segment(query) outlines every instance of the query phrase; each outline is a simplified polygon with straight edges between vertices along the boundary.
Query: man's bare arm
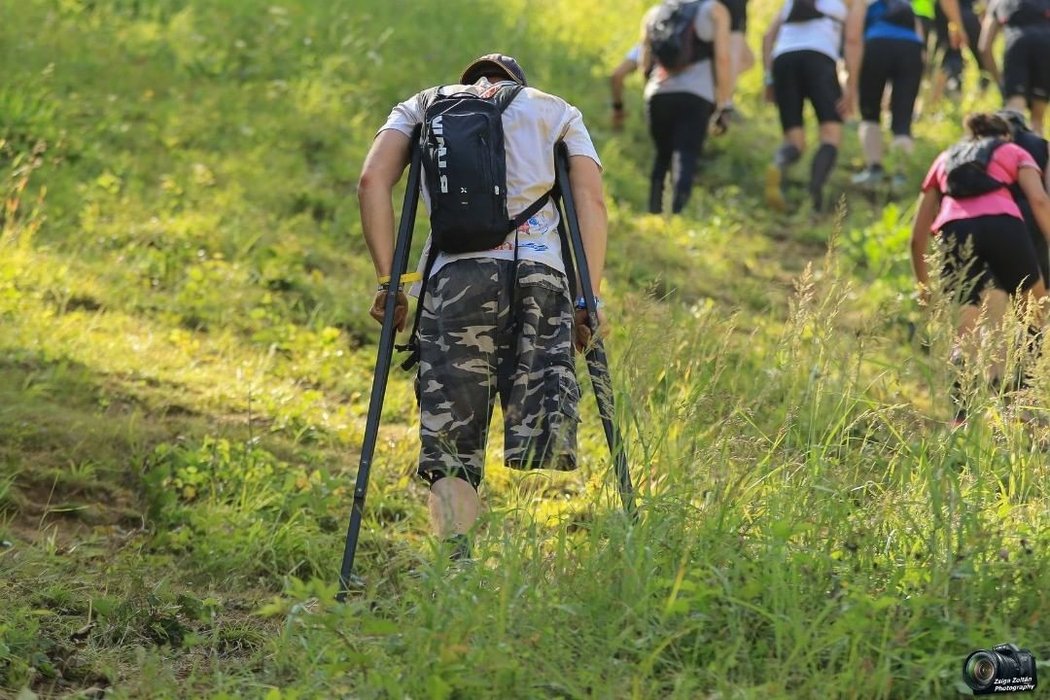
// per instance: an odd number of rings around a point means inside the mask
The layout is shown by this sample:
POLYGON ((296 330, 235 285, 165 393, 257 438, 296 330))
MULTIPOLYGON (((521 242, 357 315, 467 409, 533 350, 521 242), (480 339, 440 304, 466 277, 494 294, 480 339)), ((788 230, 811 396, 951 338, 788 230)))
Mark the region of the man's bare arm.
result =
POLYGON ((863 33, 867 5, 861 0, 851 0, 845 27, 844 48, 844 56, 847 72, 846 98, 851 109, 856 107, 860 72, 864 53, 863 33))
POLYGON ((388 129, 380 132, 374 141, 366 157, 359 180, 357 191, 364 237, 371 256, 377 277, 390 275, 395 241, 394 215, 392 197, 394 187, 400 179, 409 160, 410 148, 410 138, 404 134, 395 130, 388 129))
POLYGON ((596 162, 588 156, 571 156, 569 173, 570 187, 573 195, 592 287, 596 295, 600 294, 600 288, 605 264, 607 240, 607 214, 602 184, 601 172, 596 162))

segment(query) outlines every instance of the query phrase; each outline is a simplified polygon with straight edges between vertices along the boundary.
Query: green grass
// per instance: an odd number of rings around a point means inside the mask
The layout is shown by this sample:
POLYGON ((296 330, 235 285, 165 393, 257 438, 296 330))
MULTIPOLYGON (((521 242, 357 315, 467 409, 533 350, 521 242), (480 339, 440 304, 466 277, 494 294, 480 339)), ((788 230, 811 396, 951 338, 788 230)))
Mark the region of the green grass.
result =
MULTIPOLYGON (((950 309, 923 315, 911 304, 907 244, 910 200, 870 202, 845 187, 859 154, 851 132, 832 189, 845 197, 838 216, 774 215, 761 204, 759 176, 779 137, 772 108, 759 102, 760 72, 745 76, 740 104, 750 121, 709 145, 700 184, 685 216, 671 220, 643 214, 650 154, 637 77, 629 84, 627 131, 614 136, 606 120, 606 74, 633 41, 646 1, 514 0, 496 6, 471 0, 358 0, 353 3, 168 0, 27 0, 0 8, 0 455, 0 695, 154 697, 633 697, 926 697, 958 694, 962 659, 974 648, 1012 640, 1050 659, 1050 502, 1046 428, 1018 417, 1046 415, 1045 366, 1025 405, 1009 405, 967 376, 978 419, 964 430, 948 430, 950 309), (611 223, 607 289, 615 389, 643 517, 631 526, 620 513, 595 407, 585 399, 578 473, 517 475, 499 467, 499 435, 493 435, 475 568, 455 573, 436 561, 414 465, 416 420, 409 378, 395 372, 388 393, 358 558, 367 587, 341 606, 333 601, 374 362, 376 328, 366 314, 374 281, 358 222, 353 186, 369 142, 392 104, 420 88, 453 79, 471 58, 496 49, 517 55, 535 84, 567 97, 582 108, 604 162, 611 223)), ((912 176, 958 133, 959 106, 924 114, 912 176)), ((752 27, 753 46, 774 7, 760 1, 752 27)))

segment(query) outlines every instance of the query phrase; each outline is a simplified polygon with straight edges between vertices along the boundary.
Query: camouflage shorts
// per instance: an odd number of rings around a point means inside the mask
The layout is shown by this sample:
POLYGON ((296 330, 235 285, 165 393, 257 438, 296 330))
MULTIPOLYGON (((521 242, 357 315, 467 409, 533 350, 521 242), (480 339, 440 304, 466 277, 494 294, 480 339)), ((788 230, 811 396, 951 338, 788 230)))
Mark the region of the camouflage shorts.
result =
POLYGON ((513 261, 468 258, 443 266, 428 282, 420 325, 420 358, 418 382, 421 423, 420 476, 430 482, 447 475, 459 476, 478 486, 483 476, 486 440, 495 400, 498 395, 504 413, 504 462, 509 468, 574 470, 579 393, 571 339, 573 311, 565 275, 544 265, 528 261, 519 261, 513 311, 510 302, 513 261))

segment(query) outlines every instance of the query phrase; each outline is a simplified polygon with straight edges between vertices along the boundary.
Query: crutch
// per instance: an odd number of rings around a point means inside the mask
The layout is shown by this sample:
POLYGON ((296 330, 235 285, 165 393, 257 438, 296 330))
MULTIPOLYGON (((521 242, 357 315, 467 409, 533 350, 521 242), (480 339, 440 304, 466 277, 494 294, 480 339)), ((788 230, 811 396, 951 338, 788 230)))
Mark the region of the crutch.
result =
POLYGON ((336 600, 343 602, 351 585, 353 567, 370 472, 388 380, 396 331, 394 322, 397 294, 401 278, 406 270, 415 221, 420 187, 421 149, 419 142, 420 130, 417 126, 411 137, 411 159, 392 265, 389 291, 386 300, 365 430, 340 574, 340 589, 336 600))
MULTIPOLYGON (((585 356, 606 438, 613 460, 619 493, 625 512, 633 519, 637 518, 633 487, 625 453, 615 421, 615 405, 608 363, 603 344, 597 333, 597 310, 576 209, 569 179, 569 164, 567 148, 562 141, 555 148, 555 163, 557 188, 564 205, 563 220, 567 226, 569 240, 588 314, 588 320, 592 333, 592 340, 585 356)), ((565 260, 567 267, 570 261, 565 260)))

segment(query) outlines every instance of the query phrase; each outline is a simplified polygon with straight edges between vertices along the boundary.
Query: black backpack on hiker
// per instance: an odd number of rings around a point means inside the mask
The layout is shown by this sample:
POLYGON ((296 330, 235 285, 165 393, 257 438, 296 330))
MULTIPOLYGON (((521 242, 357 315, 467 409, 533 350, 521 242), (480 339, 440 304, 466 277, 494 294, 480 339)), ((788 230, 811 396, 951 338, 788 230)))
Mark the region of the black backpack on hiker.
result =
MULTIPOLYGON (((487 251, 501 245, 509 234, 516 231, 545 206, 553 194, 551 189, 512 219, 507 213, 506 159, 502 115, 521 90, 522 85, 499 85, 491 97, 480 96, 471 92, 442 95, 439 88, 433 88, 422 95, 424 113, 419 145, 423 171, 430 199, 431 245, 423 268, 420 296, 408 342, 396 348, 410 353, 401 368, 408 370, 418 362, 418 331, 427 281, 439 252, 452 254, 487 251)), ((517 246, 515 242, 514 258, 517 262, 517 246)))
POLYGON ((790 24, 806 22, 826 17, 827 16, 816 7, 817 0, 793 0, 787 16, 783 22, 790 24))
POLYGON ((915 30, 916 26, 916 16, 910 0, 882 0, 886 10, 881 20, 903 28, 915 30))
POLYGON ((423 170, 430 198, 430 220, 432 232, 432 245, 435 250, 452 254, 489 250, 503 243, 507 235, 519 227, 543 207, 550 195, 542 197, 512 220, 507 211, 506 166, 502 114, 523 88, 519 85, 498 87, 491 99, 468 92, 441 95, 438 87, 423 94, 424 113, 421 140, 423 170))
POLYGON ((946 180, 945 194, 957 199, 979 196, 1008 186, 993 177, 986 170, 996 150, 1007 142, 998 138, 990 137, 977 140, 965 140, 951 147, 947 153, 945 164, 946 180))
POLYGON ((1037 25, 1050 25, 1050 0, 1003 0, 996 8, 996 18, 1003 24, 1015 27, 1021 27, 1037 25))
POLYGON ((665 0, 657 10, 649 25, 647 37, 654 60, 669 73, 680 72, 693 64, 713 57, 713 45, 709 42, 702 42, 695 32, 695 21, 701 4, 701 0, 665 0))

